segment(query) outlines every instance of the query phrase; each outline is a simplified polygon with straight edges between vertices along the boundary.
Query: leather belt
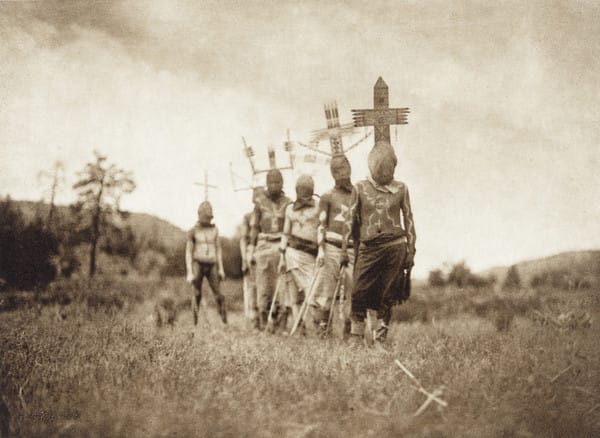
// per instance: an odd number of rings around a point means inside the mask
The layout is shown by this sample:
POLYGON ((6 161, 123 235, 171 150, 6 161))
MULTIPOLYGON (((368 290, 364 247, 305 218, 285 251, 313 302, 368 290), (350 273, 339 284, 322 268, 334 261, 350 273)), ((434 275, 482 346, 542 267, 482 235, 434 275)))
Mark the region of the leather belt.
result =
POLYGON ((389 236, 385 236, 384 238, 376 237, 372 239, 365 241, 360 242, 361 247, 374 247, 384 245, 393 245, 403 243, 407 243, 407 236, 398 236, 390 238, 389 236))
POLYGON ((291 235, 290 235, 288 239, 288 246, 294 249, 305 252, 317 257, 318 251, 317 243, 291 235))
POLYGON ((281 235, 271 235, 263 233, 260 233, 258 236, 258 240, 263 240, 269 242, 276 242, 281 240, 281 235))

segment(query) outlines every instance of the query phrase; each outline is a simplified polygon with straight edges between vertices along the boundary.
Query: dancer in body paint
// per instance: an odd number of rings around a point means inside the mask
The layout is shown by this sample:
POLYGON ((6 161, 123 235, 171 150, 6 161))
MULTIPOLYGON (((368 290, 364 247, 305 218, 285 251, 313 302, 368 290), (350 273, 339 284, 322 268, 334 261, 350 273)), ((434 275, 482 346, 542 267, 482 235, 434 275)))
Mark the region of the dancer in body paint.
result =
POLYGON ((221 243, 220 245, 218 228, 212 223, 213 213, 211 203, 205 200, 198 208, 198 221, 188 233, 186 248, 186 261, 187 281, 193 285, 195 292, 192 301, 192 308, 195 326, 198 322, 198 311, 202 296, 202 284, 206 277, 215 297, 219 313, 223 323, 227 323, 227 314, 225 304, 225 299, 220 290, 220 283, 225 277, 223 265, 221 243))
MULTIPOLYGON (((277 169, 270 169, 267 174, 266 181, 267 189, 263 196, 258 197, 251 220, 251 237, 248 251, 250 262, 256 265, 255 278, 257 291, 259 315, 262 329, 266 327, 269 310, 277 284, 278 274, 279 250, 283 228, 285 208, 291 200, 283 193, 283 178, 281 172, 277 169)), ((275 313, 277 316, 278 308, 275 313)))
MULTIPOLYGON (((298 316, 299 310, 303 300, 307 298, 313 278, 318 247, 317 243, 318 215, 318 205, 314 198, 314 182, 311 176, 303 175, 298 178, 296 185, 297 200, 286 207, 282 239, 280 249, 281 254, 279 264, 279 271, 281 275, 286 275, 286 287, 284 288, 282 300, 288 314, 290 308, 295 321, 298 316)), ((287 318, 283 317, 281 325, 285 325, 287 318)))
MULTIPOLYGON (((348 296, 347 302, 350 303, 350 295, 352 288, 352 275, 354 260, 353 242, 350 240, 347 245, 346 256, 342 257, 342 243, 345 225, 349 218, 348 214, 351 201, 351 195, 353 187, 351 181, 351 166, 345 155, 340 153, 333 156, 330 165, 330 169, 336 185, 321 196, 319 204, 319 223, 318 240, 319 246, 317 263, 320 267, 314 288, 315 292, 314 298, 310 304, 314 322, 320 335, 326 335, 329 313, 332 306, 342 260, 348 260, 349 262, 343 272, 343 280, 348 296)), ((344 309, 344 336, 350 331, 349 309, 344 309)))
POLYGON ((352 235, 354 242, 358 242, 356 264, 354 270, 354 286, 352 296, 351 323, 351 334, 357 338, 364 337, 365 323, 368 308, 377 312, 377 325, 374 329, 373 340, 382 342, 386 339, 393 304, 407 300, 409 292, 406 287, 405 277, 414 263, 416 236, 408 189, 404 183, 394 180, 394 173, 397 162, 395 152, 388 141, 383 140, 377 142, 369 153, 368 162, 370 177, 357 183, 353 189, 350 210, 350 221, 347 223, 343 248, 347 248, 352 235))

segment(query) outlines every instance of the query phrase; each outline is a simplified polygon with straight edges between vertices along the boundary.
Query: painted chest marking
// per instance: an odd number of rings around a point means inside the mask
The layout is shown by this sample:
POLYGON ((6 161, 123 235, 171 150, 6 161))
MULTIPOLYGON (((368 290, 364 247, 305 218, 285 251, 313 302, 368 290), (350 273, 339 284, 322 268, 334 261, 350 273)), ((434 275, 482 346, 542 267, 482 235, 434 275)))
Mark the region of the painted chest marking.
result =
POLYGON ((385 223, 389 223, 394 227, 401 227, 400 217, 396 218, 391 215, 390 212, 392 198, 392 194, 385 196, 376 192, 375 194, 370 194, 365 191, 365 196, 369 204, 373 205, 375 211, 368 216, 368 222, 367 229, 369 234, 374 234, 380 231, 382 227, 385 223))
POLYGON ((336 215, 333 219, 336 222, 340 222, 345 223, 347 220, 347 215, 350 207, 345 204, 340 204, 340 213, 336 215))

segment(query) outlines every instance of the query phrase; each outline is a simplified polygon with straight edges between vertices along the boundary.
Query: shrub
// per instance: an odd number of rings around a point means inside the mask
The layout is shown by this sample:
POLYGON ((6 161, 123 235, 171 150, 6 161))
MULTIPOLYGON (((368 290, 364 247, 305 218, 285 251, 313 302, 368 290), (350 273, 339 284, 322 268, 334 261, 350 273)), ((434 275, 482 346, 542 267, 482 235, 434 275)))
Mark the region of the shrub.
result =
POLYGON ((58 240, 54 233, 47 229, 39 219, 31 223, 26 224, 22 214, 8 197, 0 203, 0 278, 4 279, 8 287, 22 289, 29 289, 47 286, 55 278, 57 271, 52 258, 58 254, 58 240))
POLYGON ((496 282, 495 276, 491 275, 485 277, 472 273, 471 270, 464 261, 462 261, 453 265, 445 280, 443 273, 439 268, 430 272, 428 281, 430 286, 434 287, 449 286, 455 286, 460 288, 469 287, 478 289, 491 286, 496 282))
POLYGON ((184 239, 183 241, 178 244, 176 248, 172 250, 167 253, 165 263, 160 272, 161 277, 185 277, 186 272, 185 263, 185 255, 186 243, 184 239))
POLYGON ((512 265, 508 270, 507 275, 504 281, 502 286, 504 290, 512 290, 517 289, 521 287, 521 281, 519 273, 516 265, 512 265))
POLYGON ((589 289, 591 285, 590 281, 584 277, 576 275, 564 269, 549 269, 533 276, 530 282, 530 286, 534 288, 550 287, 557 289, 566 289, 570 290, 577 289, 589 289))
POLYGON ((470 269, 463 260, 462 262, 457 263, 452 267, 448 276, 447 283, 461 288, 467 286, 469 282, 469 278, 472 274, 470 269))
POLYGON ((470 274, 467 280, 467 285, 476 288, 481 288, 491 286, 496 282, 495 276, 491 275, 485 277, 478 275, 474 274, 470 274))
POLYGON ((429 286, 436 288, 445 286, 446 282, 443 272, 439 269, 436 269, 429 272, 428 281, 429 286))
POLYGON ((239 242, 239 238, 221 238, 221 242, 223 254, 223 262, 225 273, 228 278, 241 278, 242 274, 241 269, 241 256, 239 242))

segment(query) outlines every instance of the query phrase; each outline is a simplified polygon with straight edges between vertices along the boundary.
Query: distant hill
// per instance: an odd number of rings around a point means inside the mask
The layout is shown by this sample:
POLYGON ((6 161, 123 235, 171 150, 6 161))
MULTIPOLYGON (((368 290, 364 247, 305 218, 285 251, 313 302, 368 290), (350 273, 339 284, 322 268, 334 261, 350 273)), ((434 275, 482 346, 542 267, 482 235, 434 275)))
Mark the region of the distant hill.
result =
POLYGON ((148 238, 158 239, 167 249, 174 250, 179 247, 186 238, 186 232, 178 227, 165 220, 159 218, 145 213, 131 213, 124 223, 131 226, 136 236, 144 236, 148 238))
MULTIPOLYGON (((124 221, 124 225, 130 225, 137 239, 153 240, 164 247, 167 251, 173 251, 181 246, 186 237, 185 231, 167 221, 145 213, 136 213, 128 212, 128 216, 124 221)), ((11 201, 22 211, 27 221, 31 221, 36 217, 47 217, 49 209, 49 205, 44 203, 29 201, 15 201, 11 201)), ((68 206, 57 206, 57 214, 63 217, 67 217, 70 213, 68 206)))
MULTIPOLYGON (((561 253, 552 256, 515 263, 523 284, 529 285, 536 276, 542 276, 549 273, 562 273, 572 279, 585 281, 592 285, 600 286, 600 250, 588 250, 584 251, 573 251, 561 253)), ((494 274, 501 284, 505 278, 509 267, 495 267, 483 272, 483 275, 494 274)))

